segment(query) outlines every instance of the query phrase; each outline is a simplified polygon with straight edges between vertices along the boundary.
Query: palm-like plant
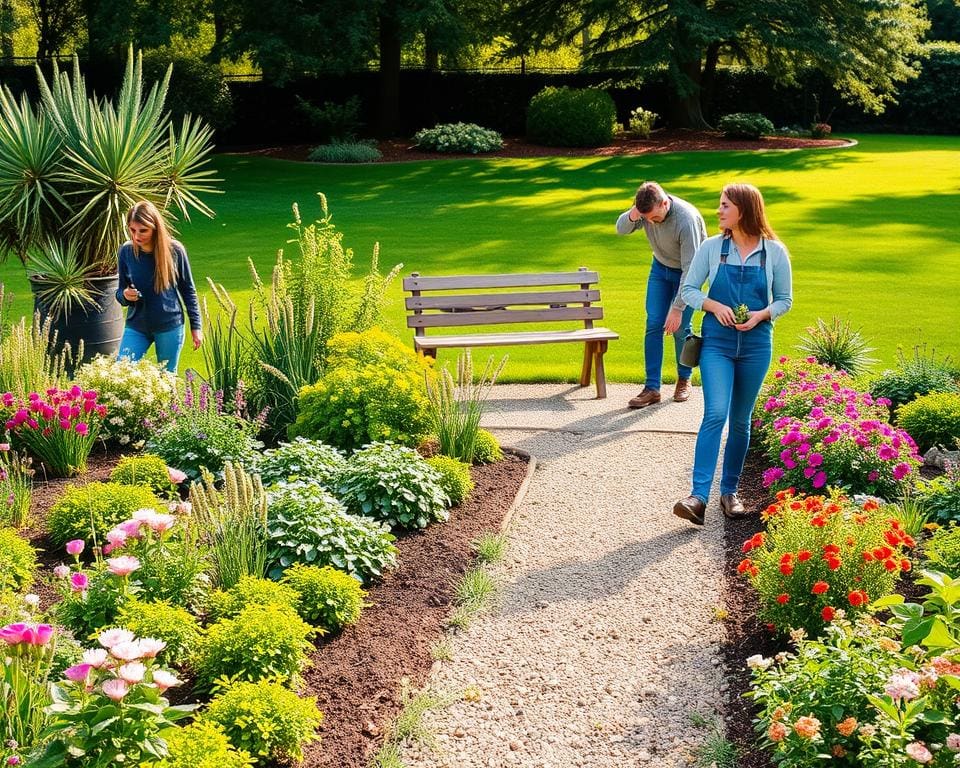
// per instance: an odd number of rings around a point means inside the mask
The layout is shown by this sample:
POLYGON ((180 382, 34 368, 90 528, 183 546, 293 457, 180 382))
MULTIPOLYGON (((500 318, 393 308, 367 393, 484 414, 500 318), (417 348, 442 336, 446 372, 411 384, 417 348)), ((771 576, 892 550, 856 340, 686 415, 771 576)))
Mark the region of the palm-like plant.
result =
MULTIPOLYGON (((90 95, 75 57, 72 74, 58 69, 56 63, 49 84, 38 67, 40 101, 34 107, 25 96, 17 101, 7 87, 0 89, 0 258, 14 252, 26 264, 32 251, 46 250, 50 242, 71 243, 82 274, 114 272, 116 252, 126 238, 124 215, 138 200, 150 200, 173 218, 188 218, 191 208, 211 217, 213 212, 199 197, 215 191, 213 171, 206 168, 212 146, 212 129, 187 116, 177 131, 164 107, 171 70, 145 92, 142 76, 142 59, 130 51, 120 92, 115 101, 90 95)), ((43 273, 34 267, 32 273, 43 281, 43 273)))

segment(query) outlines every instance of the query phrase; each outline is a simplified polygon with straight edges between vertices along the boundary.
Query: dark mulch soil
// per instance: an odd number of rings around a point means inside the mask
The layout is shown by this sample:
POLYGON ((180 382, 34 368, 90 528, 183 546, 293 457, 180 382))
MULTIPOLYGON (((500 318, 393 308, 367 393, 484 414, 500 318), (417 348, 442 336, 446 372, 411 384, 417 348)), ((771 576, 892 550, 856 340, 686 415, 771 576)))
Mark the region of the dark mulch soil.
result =
MULTIPOLYGON (((368 591, 368 603, 358 625, 319 643, 304 676, 303 695, 315 696, 324 715, 320 742, 307 747, 304 768, 366 768, 370 756, 380 745, 385 729, 400 709, 400 679, 406 676, 414 687, 422 686, 433 663, 429 649, 441 636, 451 609, 453 586, 473 562, 472 542, 484 532, 497 532, 527 473, 527 461, 508 454, 503 462, 471 469, 476 488, 466 503, 451 510, 449 522, 398 538, 399 565, 368 591)), ((122 452, 96 449, 89 458, 87 472, 80 478, 44 481, 37 476, 32 501, 33 526, 21 532, 38 548, 43 573, 70 557, 50 544, 44 525, 45 512, 59 497, 68 483, 106 481, 122 452)), ((60 598, 46 577, 33 585, 45 608, 60 598)), ((177 701, 189 694, 185 689, 177 701)))
MULTIPOLYGON (((425 152, 414 147, 412 140, 392 139, 379 142, 378 147, 382 154, 382 162, 427 160, 443 158, 497 157, 603 156, 634 155, 658 152, 824 148, 843 146, 850 143, 843 139, 807 139, 780 137, 767 137, 757 140, 725 140, 719 132, 676 129, 654 131, 650 139, 615 138, 611 144, 597 148, 561 148, 538 145, 516 137, 505 137, 502 149, 477 155, 470 154, 425 152)), ((313 145, 290 145, 278 147, 226 149, 237 153, 263 155, 283 159, 305 161, 313 145)))

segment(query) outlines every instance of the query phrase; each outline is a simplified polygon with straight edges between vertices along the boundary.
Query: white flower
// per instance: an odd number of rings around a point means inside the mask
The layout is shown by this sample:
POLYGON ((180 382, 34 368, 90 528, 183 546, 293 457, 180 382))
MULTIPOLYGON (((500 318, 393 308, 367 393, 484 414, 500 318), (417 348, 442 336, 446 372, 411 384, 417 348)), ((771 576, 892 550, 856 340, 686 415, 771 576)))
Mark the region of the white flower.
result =
POLYGON ((38 607, 40 602, 40 599, 38 595, 31 593, 24 595, 23 600, 26 605, 34 609, 38 607))
POLYGON ((772 665, 773 659, 766 658, 760 654, 756 654, 747 658, 746 661, 747 667, 751 669, 767 669, 772 665))

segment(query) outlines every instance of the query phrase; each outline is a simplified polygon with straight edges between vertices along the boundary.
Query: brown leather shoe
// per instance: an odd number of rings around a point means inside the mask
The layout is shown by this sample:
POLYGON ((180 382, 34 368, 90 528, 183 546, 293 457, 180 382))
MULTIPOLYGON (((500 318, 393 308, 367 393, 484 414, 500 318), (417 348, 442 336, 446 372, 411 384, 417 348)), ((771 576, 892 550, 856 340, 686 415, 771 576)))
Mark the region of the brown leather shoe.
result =
POLYGON ((628 403, 628 408, 643 408, 661 402, 661 396, 659 390, 653 389, 649 387, 645 387, 639 395, 631 399, 628 403))
POLYGON ((673 508, 673 514, 687 520, 696 525, 703 525, 706 506, 702 500, 695 496, 690 496, 677 502, 673 508))
POLYGON ((723 514, 730 519, 737 519, 746 517, 749 514, 736 493, 725 494, 720 497, 720 504, 723 514))
POLYGON ((677 402, 684 402, 689 399, 691 390, 689 379, 678 378, 673 396, 673 400, 677 402))

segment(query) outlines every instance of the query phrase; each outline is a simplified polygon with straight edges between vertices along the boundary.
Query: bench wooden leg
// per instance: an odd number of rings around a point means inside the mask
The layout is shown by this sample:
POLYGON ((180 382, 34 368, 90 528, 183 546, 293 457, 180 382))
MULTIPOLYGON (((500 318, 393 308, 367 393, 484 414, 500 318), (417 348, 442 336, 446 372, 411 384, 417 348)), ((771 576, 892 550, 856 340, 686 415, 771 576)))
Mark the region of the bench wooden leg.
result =
POLYGON ((583 387, 589 386, 591 379, 591 375, 594 353, 595 342, 589 341, 585 342, 583 362, 582 367, 580 381, 580 386, 583 387))
POLYGON ((608 342, 604 340, 596 343, 594 348, 595 352, 596 388, 598 400, 607 398, 604 363, 603 356, 607 349, 608 342))

